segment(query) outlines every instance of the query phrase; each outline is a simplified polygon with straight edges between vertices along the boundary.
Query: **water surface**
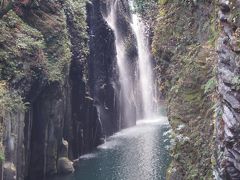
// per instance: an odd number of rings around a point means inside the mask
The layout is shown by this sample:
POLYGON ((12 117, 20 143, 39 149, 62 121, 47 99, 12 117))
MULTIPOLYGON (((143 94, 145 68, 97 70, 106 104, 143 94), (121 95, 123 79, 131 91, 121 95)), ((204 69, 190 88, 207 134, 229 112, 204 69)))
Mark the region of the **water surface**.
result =
POLYGON ((99 146, 95 152, 81 156, 79 167, 74 174, 64 177, 58 177, 53 180, 164 180, 165 178, 166 170, 169 164, 170 158, 165 146, 169 145, 169 141, 166 136, 162 135, 169 129, 166 118, 165 116, 157 119, 151 120, 138 121, 137 127, 126 129, 110 137, 104 144, 99 146))

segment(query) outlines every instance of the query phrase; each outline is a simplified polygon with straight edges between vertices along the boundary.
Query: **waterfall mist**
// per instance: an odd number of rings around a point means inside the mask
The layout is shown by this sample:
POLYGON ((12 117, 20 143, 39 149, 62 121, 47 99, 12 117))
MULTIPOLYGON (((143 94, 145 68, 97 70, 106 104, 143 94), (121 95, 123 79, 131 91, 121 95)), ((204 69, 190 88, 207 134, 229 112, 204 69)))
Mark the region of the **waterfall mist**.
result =
POLYGON ((109 1, 108 8, 108 14, 105 18, 105 19, 110 27, 113 31, 115 36, 115 40, 117 64, 118 65, 120 82, 121 87, 120 94, 120 122, 122 127, 128 127, 134 125, 136 120, 135 96, 134 93, 134 79, 133 75, 131 71, 129 59, 127 56, 126 52, 126 48, 124 42, 124 38, 121 34, 118 28, 117 21, 117 16, 118 1, 116 0, 112 0, 114 1, 109 1))
POLYGON ((128 2, 131 8, 129 16, 129 28, 132 34, 133 38, 129 41, 128 37, 124 37, 121 27, 122 24, 117 20, 121 19, 118 17, 119 5, 121 2, 118 0, 112 0, 108 2, 107 7, 107 11, 105 19, 109 26, 113 30, 115 37, 116 55, 119 72, 119 77, 121 89, 120 92, 120 120, 124 127, 128 127, 132 125, 137 119, 142 119, 151 118, 155 115, 154 108, 156 107, 154 101, 155 97, 154 88, 152 67, 151 56, 146 29, 145 25, 141 19, 138 14, 132 13, 133 7, 133 1, 128 2), (128 55, 128 43, 130 43, 137 48, 136 52, 137 56, 136 59, 128 55), (135 61, 134 65, 131 63, 135 61))
MULTIPOLYGON (((154 110, 154 100, 155 96, 154 93, 153 72, 152 73, 151 55, 149 47, 148 39, 146 35, 146 29, 145 25, 137 13, 132 13, 132 21, 131 25, 136 37, 137 42, 138 54, 138 61, 139 77, 140 93, 142 101, 142 103, 143 115, 142 113, 143 118, 149 118, 153 117, 155 113, 154 110)), ((134 1, 130 1, 130 6, 133 11, 134 6, 133 5, 134 1)))

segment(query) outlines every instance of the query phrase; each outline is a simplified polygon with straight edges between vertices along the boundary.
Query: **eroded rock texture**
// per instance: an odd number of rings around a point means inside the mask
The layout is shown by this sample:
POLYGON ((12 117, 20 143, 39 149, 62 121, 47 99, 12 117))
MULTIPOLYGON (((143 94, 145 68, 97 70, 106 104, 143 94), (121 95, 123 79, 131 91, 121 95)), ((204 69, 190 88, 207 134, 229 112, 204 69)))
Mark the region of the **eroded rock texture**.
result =
POLYGON ((214 67, 216 63, 217 56, 213 42, 216 37, 215 30, 215 7, 214 2, 204 1, 196 1, 196 4, 191 1, 184 1, 178 2, 166 1, 160 5, 156 20, 153 26, 154 32, 152 46, 152 51, 156 61, 156 65, 155 69, 160 89, 163 95, 166 99, 169 121, 173 131, 172 134, 172 163, 168 171, 167 179, 173 180, 178 179, 182 180, 193 179, 212 179, 212 157, 214 138, 214 125, 213 121, 214 117, 214 111, 213 107, 215 103, 216 94, 215 90, 216 84, 216 78, 214 72, 214 67))
MULTIPOLYGON (((43 180, 58 173, 68 173, 73 171, 73 165, 71 161, 77 158, 82 154, 92 150, 101 143, 103 138, 114 133, 124 126, 120 123, 119 102, 120 85, 116 60, 115 38, 112 31, 105 21, 103 15, 106 10, 106 1, 93 0, 86 5, 86 1, 82 0, 52 1, 47 0, 33 1, 6 1, 0 7, 0 83, 0 120, 1 125, 0 132, 1 143, 0 150, 0 159, 3 164, 4 179, 31 180, 43 180)), ((119 11, 120 25, 125 38, 131 33, 129 29, 130 23, 128 1, 119 1, 119 11)), ((128 52, 130 56, 136 56, 136 48, 128 52)))
POLYGON ((218 75, 219 83, 218 88, 221 95, 222 109, 222 116, 218 120, 217 126, 218 132, 217 131, 218 149, 218 164, 219 170, 223 178, 228 179, 232 179, 236 180, 240 178, 240 164, 239 160, 240 156, 239 131, 240 115, 240 99, 239 82, 240 73, 239 69, 240 57, 240 46, 239 42, 240 32, 240 18, 239 14, 240 8, 240 1, 229 1, 221 0, 220 3, 219 19, 221 28, 220 36, 218 40, 217 51, 219 56, 218 63, 218 75))
POLYGON ((95 99, 98 110, 102 124, 101 125, 103 129, 105 135, 109 135, 113 133, 120 129, 118 122, 119 117, 117 112, 119 108, 118 95, 119 91, 118 76, 116 61, 115 39, 112 30, 108 26, 102 14, 101 8, 102 2, 97 0, 93 0, 87 7, 88 16, 87 20, 89 28, 88 30, 89 36, 89 44, 90 54, 88 58, 89 75, 89 79, 90 93, 95 99))
MULTIPOLYGON (((116 40, 116 34, 107 23, 106 19, 111 11, 111 7, 114 2, 116 5, 116 24, 120 38, 126 47, 126 55, 125 59, 121 59, 128 63, 130 84, 134 90, 136 74, 136 56, 137 58, 136 44, 132 43, 135 39, 130 25, 131 21, 130 11, 128 3, 126 0, 122 1, 118 0, 114 1, 102 1, 93 0, 87 7, 88 16, 87 20, 89 28, 88 31, 90 40, 89 43, 90 54, 88 58, 90 92, 96 101, 96 103, 102 124, 103 131, 105 135, 109 135, 120 129, 135 125, 136 121, 136 110, 134 98, 128 98, 128 100, 123 99, 123 91, 120 82, 119 71, 117 63, 116 40), (130 104, 131 117, 126 118, 125 115, 127 113, 122 111, 124 105, 123 101, 130 104)), ((135 94, 136 92, 131 93, 135 94)))
POLYGON ((90 97, 89 91, 88 80, 88 70, 87 57, 89 52, 87 42, 88 44, 88 39, 86 17, 85 10, 79 11, 79 8, 85 8, 85 3, 83 0, 78 6, 74 6, 71 2, 66 3, 64 7, 67 19, 68 31, 70 36, 72 56, 72 59, 70 67, 71 93, 71 98, 72 110, 71 115, 72 121, 72 126, 68 126, 71 122, 66 122, 64 126, 66 127, 64 132, 64 136, 69 142, 70 146, 70 150, 73 154, 71 155, 74 159, 79 157, 82 154, 90 151, 99 144, 101 143, 102 129, 100 121, 94 99, 90 97))

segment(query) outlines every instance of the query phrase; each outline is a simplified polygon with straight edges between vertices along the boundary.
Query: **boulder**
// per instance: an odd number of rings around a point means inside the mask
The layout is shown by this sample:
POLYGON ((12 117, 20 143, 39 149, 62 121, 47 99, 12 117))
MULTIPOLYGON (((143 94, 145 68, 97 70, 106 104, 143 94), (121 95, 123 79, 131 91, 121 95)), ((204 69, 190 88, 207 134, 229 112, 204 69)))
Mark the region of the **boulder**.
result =
POLYGON ((57 164, 58 174, 68 174, 73 173, 75 169, 74 170, 73 163, 73 162, 69 160, 69 159, 65 157, 61 157, 60 159, 59 157, 57 164))
POLYGON ((6 180, 16 180, 16 169, 15 165, 11 162, 7 162, 3 164, 3 179, 6 180))

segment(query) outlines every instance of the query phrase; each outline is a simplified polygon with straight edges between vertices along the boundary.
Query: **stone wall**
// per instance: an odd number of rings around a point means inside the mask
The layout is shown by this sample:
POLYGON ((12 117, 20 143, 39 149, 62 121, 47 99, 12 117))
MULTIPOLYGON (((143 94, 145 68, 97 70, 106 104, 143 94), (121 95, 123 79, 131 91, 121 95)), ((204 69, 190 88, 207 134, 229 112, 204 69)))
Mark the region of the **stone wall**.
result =
POLYGON ((220 31, 220 36, 217 43, 218 61, 218 89, 221 96, 221 100, 222 114, 218 119, 217 124, 217 146, 218 150, 217 154, 218 164, 220 175, 225 179, 240 179, 240 166, 239 159, 240 155, 239 138, 240 107, 240 94, 239 90, 240 80, 240 70, 239 72, 240 62, 240 17, 239 13, 240 7, 240 1, 231 1, 219 0, 219 11, 220 31))
POLYGON ((215 69, 217 56, 215 49, 214 42, 217 37, 216 18, 216 7, 214 2, 203 1, 174 1, 176 2, 166 1, 159 4, 159 9, 152 26, 153 32, 152 52, 156 61, 155 72, 159 85, 159 90, 165 98, 168 111, 169 122, 172 128, 170 135, 172 139, 171 143, 172 163, 168 170, 167 179, 173 180, 178 179, 212 179, 212 166, 214 166, 213 157, 214 143, 214 113, 217 96, 216 90, 217 80, 215 73, 215 69))
MULTIPOLYGON (((0 99, 2 103, 0 107, 1 127, 0 136, 2 144, 0 150, 1 161, 4 169, 4 179, 31 180, 42 180, 57 173, 70 173, 73 169, 73 164, 70 160, 76 159, 81 155, 90 151, 103 142, 103 138, 112 134, 121 128, 119 109, 119 89, 121 89, 119 82, 118 71, 116 64, 116 52, 114 43, 115 38, 113 33, 103 18, 105 1, 93 0, 86 5, 86 1, 82 0, 55 1, 41 0, 39 1, 17 1, 13 3, 8 0, 9 6, 0 6, 0 33, 0 56, 1 60, 0 69, 0 99)), ((129 15, 128 3, 124 1, 119 12, 122 18, 121 23, 129 24, 130 20, 125 18, 129 15), (128 15, 122 14, 128 12, 128 15)), ((126 37, 131 32, 123 30, 126 37)))

